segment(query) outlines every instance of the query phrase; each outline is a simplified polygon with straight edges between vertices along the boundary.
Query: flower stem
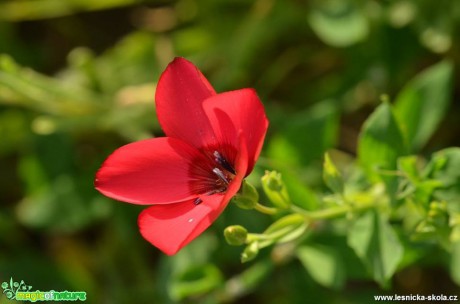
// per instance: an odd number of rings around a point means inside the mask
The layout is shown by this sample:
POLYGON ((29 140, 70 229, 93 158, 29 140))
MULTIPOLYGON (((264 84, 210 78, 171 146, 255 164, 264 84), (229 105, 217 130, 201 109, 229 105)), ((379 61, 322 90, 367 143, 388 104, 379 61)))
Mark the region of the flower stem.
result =
POLYGON ((257 203, 254 208, 256 210, 262 213, 272 215, 277 214, 279 210, 275 208, 265 206, 259 203, 257 203))
POLYGON ((322 220, 335 218, 343 216, 350 212, 355 211, 362 211, 373 207, 377 204, 374 201, 370 200, 368 201, 363 201, 356 204, 351 205, 349 204, 341 206, 337 206, 332 208, 325 209, 313 211, 306 211, 294 206, 290 207, 294 212, 299 213, 307 218, 307 220, 322 220))

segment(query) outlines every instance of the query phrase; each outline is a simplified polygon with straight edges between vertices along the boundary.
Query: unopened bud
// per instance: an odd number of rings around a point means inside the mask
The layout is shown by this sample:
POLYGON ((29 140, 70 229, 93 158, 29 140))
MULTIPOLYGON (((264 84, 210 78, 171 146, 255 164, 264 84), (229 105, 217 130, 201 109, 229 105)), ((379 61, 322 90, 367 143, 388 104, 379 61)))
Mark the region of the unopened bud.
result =
POLYGON ((243 263, 248 262, 254 259, 258 254, 259 250, 259 246, 258 242, 252 242, 246 247, 241 256, 241 262, 243 263))
POLYGON ((288 208, 290 203, 289 196, 282 180, 280 173, 275 171, 266 171, 265 175, 261 178, 263 189, 265 193, 269 199, 276 207, 284 209, 288 208))
POLYGON ((245 244, 247 237, 247 230, 242 226, 238 225, 234 225, 232 226, 228 226, 224 231, 224 235, 226 240, 229 245, 235 246, 239 246, 245 244))
POLYGON ((281 173, 274 171, 266 171, 264 176, 262 177, 262 181, 266 187, 269 190, 278 192, 282 190, 284 185, 283 184, 281 177, 281 173))
POLYGON ((243 209, 254 209, 254 208, 258 202, 259 198, 259 195, 256 189, 250 184, 245 180, 244 180, 241 187, 239 192, 232 198, 232 202, 236 203, 237 206, 243 209))

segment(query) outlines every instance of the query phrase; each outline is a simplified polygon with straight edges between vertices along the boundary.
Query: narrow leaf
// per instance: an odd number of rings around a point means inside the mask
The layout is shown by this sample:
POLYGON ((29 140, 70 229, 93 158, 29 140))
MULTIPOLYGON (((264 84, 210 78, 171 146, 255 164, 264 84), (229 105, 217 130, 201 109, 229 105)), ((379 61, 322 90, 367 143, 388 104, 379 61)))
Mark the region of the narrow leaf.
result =
POLYGON ((328 153, 325 153, 323 167, 323 179, 327 186, 335 193, 343 193, 344 189, 343 181, 340 173, 330 158, 328 153))
POLYGON ((457 203, 460 199, 460 147, 452 147, 436 152, 427 167, 432 167, 433 171, 431 172, 430 177, 441 182, 443 186, 434 192, 434 194, 437 200, 443 200, 447 201, 449 205, 449 209, 453 210, 460 211, 460 205, 457 203))

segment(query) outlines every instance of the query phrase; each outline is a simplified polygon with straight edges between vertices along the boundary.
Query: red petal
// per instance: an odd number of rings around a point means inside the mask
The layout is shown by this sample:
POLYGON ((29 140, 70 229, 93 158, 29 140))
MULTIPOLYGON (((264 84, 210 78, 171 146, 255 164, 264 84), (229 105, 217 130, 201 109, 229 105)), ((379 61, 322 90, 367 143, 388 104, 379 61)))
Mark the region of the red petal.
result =
POLYGON ((197 194, 192 191, 193 180, 201 177, 196 175, 203 171, 202 166, 206 166, 208 162, 198 150, 177 139, 164 137, 145 140, 126 145, 118 149, 107 158, 96 175, 95 185, 97 190, 107 196, 118 200, 136 204, 168 203, 182 201, 195 197, 197 194), (191 176, 191 172, 195 172, 195 176, 191 176))
POLYGON ((199 205, 194 205, 194 199, 179 203, 166 205, 155 205, 142 211, 138 219, 138 223, 141 234, 145 239, 168 255, 173 255, 199 235, 211 225, 222 212, 225 208, 230 200, 240 188, 241 182, 245 174, 244 168, 247 162, 247 153, 243 142, 239 150, 236 169, 239 173, 230 184, 225 194, 204 195, 199 197, 203 200, 199 205))
POLYGON ((264 108, 258 97, 254 89, 242 89, 223 93, 215 95, 207 99, 203 104, 206 113, 212 125, 218 141, 223 146, 229 145, 236 148, 238 139, 237 132, 241 129, 246 139, 246 144, 248 152, 248 167, 246 173, 250 173, 260 153, 268 126, 268 121, 265 114, 264 108))
POLYGON ((161 76, 157 85, 155 98, 156 104, 156 109, 159 121, 165 133, 168 137, 172 137, 180 139, 198 148, 214 143, 215 139, 213 131, 207 119, 202 106, 202 102, 207 98, 216 94, 213 88, 199 70, 190 62, 182 58, 176 58, 168 66, 161 76))
POLYGON ((174 204, 162 205, 154 205, 142 211, 139 216, 138 223, 141 234, 148 241, 168 255, 172 255, 178 252, 184 246, 195 237, 204 231, 218 216, 226 206, 226 202, 223 201, 224 195, 213 195, 209 196, 204 196, 201 204, 195 205, 193 200, 174 204))

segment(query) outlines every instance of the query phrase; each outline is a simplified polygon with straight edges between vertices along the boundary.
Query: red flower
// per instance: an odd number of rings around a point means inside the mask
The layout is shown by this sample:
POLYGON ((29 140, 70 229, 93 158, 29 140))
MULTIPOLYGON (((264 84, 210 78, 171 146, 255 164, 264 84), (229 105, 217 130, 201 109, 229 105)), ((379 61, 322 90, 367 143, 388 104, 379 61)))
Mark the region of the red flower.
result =
POLYGON ((260 152, 268 125, 263 106, 253 89, 244 89, 217 94, 199 70, 190 62, 182 58, 175 58, 162 74, 158 83, 155 96, 158 119, 167 137, 154 138, 128 144, 118 149, 106 159, 96 175, 95 186, 103 194, 114 199, 139 205, 152 205, 141 212, 138 219, 139 228, 143 237, 168 255, 174 254, 204 231, 217 218, 240 188, 243 178, 251 172, 260 152))

